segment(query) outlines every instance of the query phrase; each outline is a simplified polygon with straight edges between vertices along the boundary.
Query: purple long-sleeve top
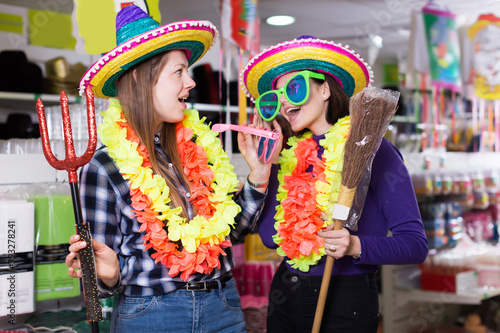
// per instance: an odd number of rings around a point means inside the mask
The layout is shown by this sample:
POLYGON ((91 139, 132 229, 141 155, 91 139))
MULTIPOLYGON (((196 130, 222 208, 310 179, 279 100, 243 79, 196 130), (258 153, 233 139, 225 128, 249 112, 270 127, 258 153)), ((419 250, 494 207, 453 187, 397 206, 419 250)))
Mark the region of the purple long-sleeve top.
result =
MULTIPOLYGON (((359 237, 361 244, 361 257, 358 261, 349 255, 335 261, 332 275, 349 275, 376 272, 382 264, 415 264, 424 262, 428 252, 428 245, 422 221, 410 176, 405 166, 400 152, 387 140, 383 139, 379 149, 373 160, 370 182, 361 216, 358 222, 358 231, 347 230, 359 237), (392 236, 387 237, 390 229, 392 236)), ((278 203, 276 197, 278 186, 277 174, 279 165, 273 165, 265 206, 260 218, 258 232, 265 246, 271 248, 278 248, 271 237, 277 232, 274 227, 275 221, 274 217, 278 203)), ((305 273, 293 268, 287 263, 288 269, 292 272, 300 274, 323 275, 326 256, 323 257, 316 266, 311 266, 309 272, 305 273)), ((319 145, 319 141, 324 139, 324 135, 313 137, 319 147, 318 156, 322 155, 324 149, 319 145)))

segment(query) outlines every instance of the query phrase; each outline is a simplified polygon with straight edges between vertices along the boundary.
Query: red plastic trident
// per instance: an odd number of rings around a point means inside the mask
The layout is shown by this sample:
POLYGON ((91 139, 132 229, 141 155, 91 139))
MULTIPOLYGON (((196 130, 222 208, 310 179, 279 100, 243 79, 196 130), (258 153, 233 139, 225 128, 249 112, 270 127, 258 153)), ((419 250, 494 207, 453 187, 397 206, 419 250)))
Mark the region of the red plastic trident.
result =
POLYGON ((80 157, 76 157, 74 146, 68 104, 68 99, 65 93, 61 91, 60 104, 61 102, 65 147, 65 160, 58 160, 51 151, 43 104, 39 98, 36 104, 39 122, 40 132, 44 154, 49 164, 57 170, 65 170, 68 172, 69 184, 70 186, 77 232, 80 236, 80 239, 86 241, 87 247, 79 251, 81 265, 81 269, 83 273, 83 282, 87 316, 92 333, 99 333, 98 322, 102 320, 102 309, 99 298, 97 286, 97 281, 95 269, 95 262, 89 225, 83 221, 81 206, 78 187, 78 179, 77 172, 78 168, 88 163, 94 154, 97 141, 94 102, 93 92, 89 86, 86 90, 89 140, 88 146, 84 154, 80 157))
POLYGON ((95 113, 93 93, 88 85, 86 90, 87 106, 89 142, 86 152, 80 157, 76 157, 74 146, 68 104, 68 99, 64 91, 61 94, 60 100, 62 111, 62 116, 64 132, 65 150, 65 160, 58 160, 51 151, 48 133, 44 111, 44 107, 40 98, 37 101, 37 109, 41 136, 44 154, 49 164, 54 168, 58 170, 68 170, 69 183, 77 183, 77 169, 89 162, 95 152, 97 140, 95 120, 95 113))

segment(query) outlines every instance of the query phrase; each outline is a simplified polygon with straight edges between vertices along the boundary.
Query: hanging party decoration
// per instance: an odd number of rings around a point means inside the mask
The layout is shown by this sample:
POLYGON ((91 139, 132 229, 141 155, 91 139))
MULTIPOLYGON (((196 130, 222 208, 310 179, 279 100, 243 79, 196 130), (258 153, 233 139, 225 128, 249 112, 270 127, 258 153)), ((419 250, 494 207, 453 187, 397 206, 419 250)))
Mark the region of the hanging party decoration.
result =
POLYGON ((434 8, 434 7, 427 6, 422 9, 426 36, 431 78, 433 85, 442 88, 457 91, 461 91, 460 60, 460 55, 458 35, 455 23, 455 15, 451 12, 434 8))
MULTIPOLYGON (((260 52, 260 27, 259 23, 258 0, 220 0, 221 33, 222 41, 220 48, 221 60, 226 54, 226 77, 228 89, 229 85, 232 57, 232 53, 237 54, 237 58, 238 74, 243 68, 244 62, 244 52, 248 51, 251 55, 260 52), (236 48, 236 52, 229 52, 230 47, 236 48)), ((247 120, 247 100, 245 94, 242 93, 242 83, 238 81, 238 96, 239 124, 247 120)), ((229 90, 228 90, 226 110, 226 123, 231 123, 230 112, 229 90)), ((230 131, 226 137, 226 150, 229 154, 232 147, 231 136, 230 131)))
POLYGON ((152 17, 156 22, 161 22, 161 15, 159 9, 159 0, 138 0, 134 1, 118 0, 73 0, 74 4, 72 17, 73 25, 73 36, 77 39, 75 48, 78 53, 85 54, 101 54, 109 51, 116 46, 116 32, 115 21, 117 13, 123 8, 133 4, 138 6, 152 17))
POLYGON ((258 0, 221 0, 221 28, 222 38, 223 38, 243 50, 247 50, 251 53, 257 53, 260 49, 260 34, 259 25, 258 4, 258 0))
POLYGON ((500 99, 500 19, 491 13, 487 15, 480 15, 478 19, 468 30, 468 34, 469 40, 472 44, 473 56, 473 65, 474 69, 472 78, 474 87, 475 94, 480 98, 491 100, 500 99))
POLYGON ((468 88, 468 98, 472 100, 471 106, 472 110, 472 116, 471 127, 472 133, 473 151, 493 151, 500 152, 500 106, 498 102, 500 98, 500 18, 492 14, 484 14, 479 16, 475 22, 467 28, 467 36, 463 39, 465 76, 464 81, 468 88))
MULTIPOLYGON (((414 107, 417 125, 417 132, 421 141, 421 152, 430 149, 437 152, 446 152, 448 141, 447 129, 449 125, 444 122, 450 112, 453 119, 456 111, 457 94, 462 92, 461 57, 458 35, 458 31, 456 27, 455 14, 430 0, 420 11, 415 11, 412 16, 411 28, 410 49, 408 56, 407 77, 406 85, 408 89, 415 89, 414 99, 415 103, 414 107)), ((452 121, 451 128, 453 140, 457 140, 456 129, 456 121, 452 121)), ((431 166, 426 163, 422 167, 427 169, 431 166)))

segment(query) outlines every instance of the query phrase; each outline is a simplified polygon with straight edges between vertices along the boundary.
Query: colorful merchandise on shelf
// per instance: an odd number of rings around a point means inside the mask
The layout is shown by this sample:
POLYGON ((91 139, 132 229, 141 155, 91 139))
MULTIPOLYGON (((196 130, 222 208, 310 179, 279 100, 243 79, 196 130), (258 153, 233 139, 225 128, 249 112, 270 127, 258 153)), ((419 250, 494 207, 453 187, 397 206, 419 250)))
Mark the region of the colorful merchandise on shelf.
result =
POLYGON ((485 182, 484 174, 480 172, 474 172, 471 176, 473 187, 474 203, 473 208, 478 209, 486 209, 489 205, 489 197, 486 189, 485 182))
POLYGON ((446 202, 446 224, 445 228, 448 239, 448 245, 454 245, 461 240, 464 228, 463 223, 462 210, 460 204, 457 202, 446 202))
POLYGON ((498 226, 500 222, 500 203, 497 203, 490 205, 487 210, 491 217, 492 217, 494 234, 493 238, 494 242, 499 240, 499 233, 498 226))
POLYGON ((245 244, 245 261, 265 261, 280 260, 281 258, 277 253, 275 249, 270 249, 263 245, 260 235, 256 233, 254 234, 250 234, 246 236, 244 244, 245 244))
POLYGON ((271 283, 275 272, 280 262, 268 261, 247 261, 244 265, 233 269, 233 275, 236 281, 240 295, 264 296, 266 297, 269 295, 271 283))
POLYGON ((452 193, 456 194, 471 193, 473 190, 471 177, 465 172, 461 172, 456 174, 453 178, 454 182, 453 189, 452 193))
POLYGON ((465 230, 470 238, 475 241, 486 241, 494 239, 494 225, 493 220, 491 214, 486 211, 471 211, 463 214, 464 224, 465 230))
POLYGON ((466 271, 458 272, 446 274, 439 274, 428 272, 422 271, 421 278, 421 290, 428 290, 455 293, 458 291, 470 289, 477 287, 477 276, 475 270, 470 270, 466 271))
POLYGON ((235 263, 235 267, 238 267, 244 265, 245 261, 245 244, 234 244, 233 247, 233 258, 235 263))
POLYGON ((432 176, 433 190, 433 194, 435 195, 439 195, 443 194, 443 185, 442 178, 440 174, 434 174, 433 178, 432 176))
POLYGON ((429 248, 440 248, 448 243, 448 237, 446 233, 446 218, 447 207, 445 203, 431 203, 429 204, 421 204, 420 209, 423 223, 425 228, 426 234, 428 240, 429 248))
POLYGON ((478 281, 478 286, 484 286, 496 288, 500 288, 500 266, 486 265, 480 265, 476 266, 478 281))
POLYGON ((442 176, 442 194, 444 195, 448 195, 452 193, 453 189, 453 180, 452 176, 448 173, 443 173, 442 176))
POLYGON ((425 262, 419 266, 421 272, 420 283, 421 290, 430 290, 454 293, 460 290, 464 290, 477 287, 477 277, 475 271, 467 263, 467 258, 456 255, 462 251, 451 250, 435 251, 430 251, 428 256, 425 262))
POLYGON ((415 192, 419 200, 428 196, 433 195, 434 191, 433 180, 432 175, 429 173, 417 173, 412 175, 412 180, 415 192))
POLYGON ((453 248, 429 251, 429 255, 424 263, 419 266, 421 273, 421 289, 426 290, 452 291, 479 288, 500 288, 500 246, 497 244, 493 244, 485 242, 476 242, 464 233, 462 241, 453 248))
POLYGON ((65 263, 65 258, 68 253, 69 241, 70 236, 75 233, 75 223, 71 195, 49 195, 43 196, 41 195, 34 198, 35 210, 36 254, 35 285, 36 301, 73 297, 80 295, 80 281, 68 275, 68 269, 65 263))
POLYGON ((490 205, 494 205, 495 204, 500 203, 500 176, 497 171, 490 170, 485 172, 484 173, 484 181, 486 189, 488 196, 488 200, 490 205))
POLYGON ((490 204, 498 201, 500 197, 500 188, 494 175, 479 172, 455 171, 447 170, 449 171, 429 171, 414 173, 412 179, 416 195, 419 202, 428 202, 429 200, 448 201, 456 201, 461 205, 463 209, 486 209, 490 204))

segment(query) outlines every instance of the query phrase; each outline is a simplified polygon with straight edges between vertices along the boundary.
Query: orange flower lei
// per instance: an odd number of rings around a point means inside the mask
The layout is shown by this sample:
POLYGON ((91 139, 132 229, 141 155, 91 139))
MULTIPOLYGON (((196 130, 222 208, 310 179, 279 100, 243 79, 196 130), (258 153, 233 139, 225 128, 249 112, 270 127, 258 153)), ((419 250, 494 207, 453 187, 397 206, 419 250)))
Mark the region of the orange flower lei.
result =
POLYGON ((324 220, 320 217, 327 208, 332 189, 333 193, 333 200, 337 200, 341 177, 340 173, 343 157, 343 151, 350 124, 350 118, 347 116, 339 120, 326 134, 324 139, 319 142, 325 149, 321 160, 317 155, 318 147, 310 131, 299 138, 293 137, 288 140, 290 148, 283 151, 279 162, 280 170, 278 174, 279 185, 277 198, 280 203, 277 207, 275 227, 278 233, 273 236, 274 242, 279 246, 277 250, 278 254, 289 258, 288 262, 292 267, 308 273, 310 265, 316 265, 325 252, 323 239, 316 234, 323 227, 333 222, 324 220), (312 165, 312 173, 306 170, 312 165))
POLYGON ((226 255, 223 249, 232 246, 227 237, 241 208, 232 200, 230 193, 235 192, 238 181, 227 156, 223 150, 215 133, 200 120, 196 110, 186 110, 184 120, 176 125, 177 139, 182 166, 187 177, 191 184, 191 193, 190 200, 197 212, 193 220, 188 221, 180 216, 181 207, 170 209, 169 189, 161 175, 153 175, 146 149, 124 118, 118 100, 111 100, 109 109, 103 113, 104 121, 99 130, 102 141, 107 147, 109 154, 117 164, 123 177, 130 182, 130 191, 134 215, 141 224, 140 232, 145 232, 144 240, 145 250, 153 249, 152 258, 170 268, 169 275, 173 277, 179 275, 185 282, 193 272, 209 274, 215 267, 220 268, 219 255, 226 255), (178 250, 181 243, 182 249, 178 250))

